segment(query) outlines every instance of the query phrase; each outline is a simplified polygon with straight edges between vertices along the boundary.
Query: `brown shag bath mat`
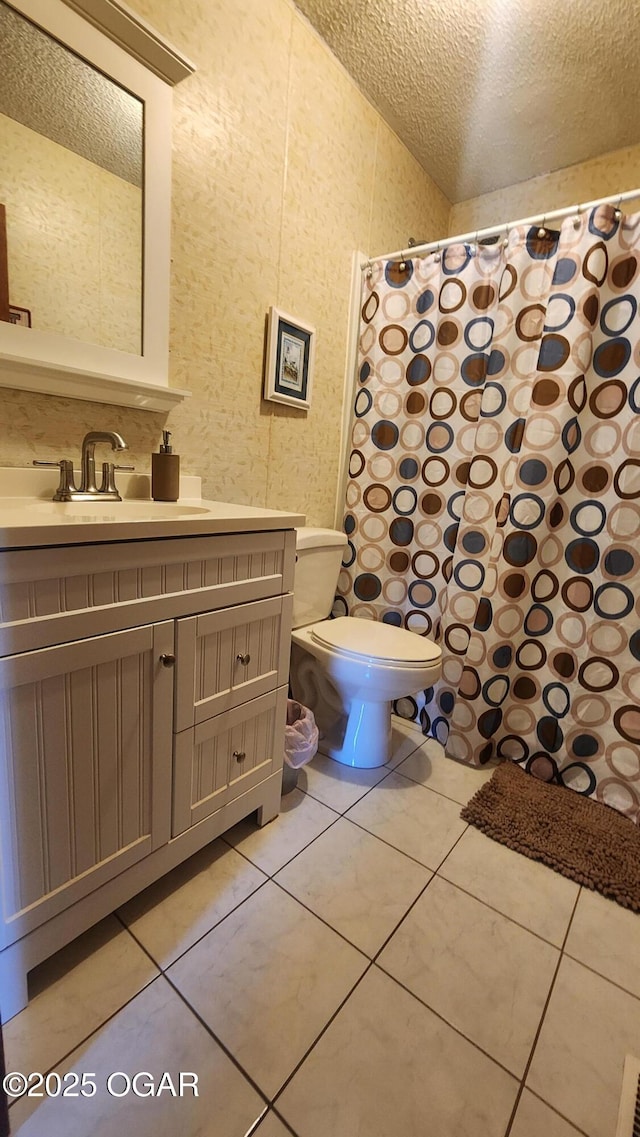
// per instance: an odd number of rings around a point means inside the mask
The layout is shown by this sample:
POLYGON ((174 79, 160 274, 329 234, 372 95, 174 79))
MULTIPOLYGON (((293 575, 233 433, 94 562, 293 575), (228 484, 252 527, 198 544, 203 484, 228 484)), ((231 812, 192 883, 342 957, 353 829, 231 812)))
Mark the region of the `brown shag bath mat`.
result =
POLYGON ((504 761, 461 811, 461 817, 495 840, 535 860, 541 861, 565 876, 635 911, 640 911, 640 829, 631 821, 608 806, 583 797, 571 790, 543 782, 528 774, 511 761, 504 761))

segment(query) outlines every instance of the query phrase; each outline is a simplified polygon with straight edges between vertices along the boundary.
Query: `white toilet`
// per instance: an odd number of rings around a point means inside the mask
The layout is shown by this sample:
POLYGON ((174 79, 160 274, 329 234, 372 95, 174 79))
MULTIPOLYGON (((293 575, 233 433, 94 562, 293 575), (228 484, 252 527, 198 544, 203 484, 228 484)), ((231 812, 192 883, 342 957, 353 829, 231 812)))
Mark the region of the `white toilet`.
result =
POLYGON ((415 633, 381 622, 345 616, 329 619, 347 538, 344 534, 330 529, 302 528, 297 531, 297 559, 294 584, 292 648, 290 681, 294 698, 312 709, 322 735, 321 750, 343 764, 360 768, 383 766, 391 757, 391 701, 428 689, 438 678, 441 670, 441 650, 433 642, 415 633))

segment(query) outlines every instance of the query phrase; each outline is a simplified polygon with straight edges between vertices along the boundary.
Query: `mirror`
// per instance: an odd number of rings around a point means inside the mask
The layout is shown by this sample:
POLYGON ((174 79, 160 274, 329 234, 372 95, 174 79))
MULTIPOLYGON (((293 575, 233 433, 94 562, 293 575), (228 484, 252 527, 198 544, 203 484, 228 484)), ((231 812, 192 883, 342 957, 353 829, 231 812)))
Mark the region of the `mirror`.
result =
POLYGON ((4 46, 0 83, 0 219, 6 232, 6 268, 4 284, 0 278, 0 385, 155 410, 168 410, 189 393, 168 387, 168 340, 171 124, 171 86, 194 71, 194 67, 131 11, 112 0, 0 0, 0 40, 4 46))
POLYGON ((143 102, 0 0, 0 39, 3 45, 3 65, 0 74, 0 203, 5 205, 9 318, 14 323, 137 354, 142 352, 142 212, 143 102))

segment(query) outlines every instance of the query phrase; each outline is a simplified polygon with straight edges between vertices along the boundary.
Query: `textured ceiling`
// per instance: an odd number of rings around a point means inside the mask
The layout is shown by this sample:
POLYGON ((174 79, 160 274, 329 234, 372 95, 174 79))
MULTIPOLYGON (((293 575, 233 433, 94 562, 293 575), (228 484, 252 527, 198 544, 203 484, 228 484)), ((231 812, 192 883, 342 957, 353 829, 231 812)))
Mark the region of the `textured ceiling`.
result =
POLYGON ((640 142, 640 14, 636 0, 320 0, 294 1, 449 200, 454 203, 640 142))
POLYGON ((137 186, 142 184, 143 107, 141 101, 128 93, 0 0, 0 112, 137 186))

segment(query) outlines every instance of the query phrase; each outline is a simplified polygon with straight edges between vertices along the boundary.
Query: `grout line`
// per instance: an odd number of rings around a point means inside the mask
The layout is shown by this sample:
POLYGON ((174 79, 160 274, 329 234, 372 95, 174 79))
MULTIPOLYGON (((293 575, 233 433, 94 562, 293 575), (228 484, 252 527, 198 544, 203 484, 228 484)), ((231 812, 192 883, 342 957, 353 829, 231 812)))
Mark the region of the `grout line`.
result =
POLYGON ((367 828, 362 824, 349 817, 344 816, 344 820, 348 822, 386 846, 415 864, 434 875, 437 871, 403 850, 399 848, 390 841, 380 836, 367 828))
POLYGON ((343 811, 337 810, 335 806, 328 806, 324 800, 316 796, 308 789, 302 790, 300 791, 326 807, 332 809, 339 814, 339 816, 343 817, 347 811, 366 797, 386 776, 385 774, 380 780, 370 787, 357 799, 345 808, 343 811))
POLYGON ((563 948, 556 943, 530 928, 487 901, 479 897, 468 889, 454 881, 443 875, 438 871, 439 879, 454 887, 471 898, 482 904, 489 909, 541 941, 561 953, 563 948))
POLYGON ((623 993, 640 1002, 640 996, 609 977, 577 957, 564 950, 563 955, 568 959, 589 971, 597 977, 601 979, 615 987, 623 993))
POLYGON ((165 975, 167 970, 184 957, 189 951, 203 940, 212 931, 217 928, 267 884, 271 878, 265 875, 265 879, 259 883, 255 889, 241 900, 210 927, 181 953, 164 966, 158 961, 130 927, 123 923, 121 917, 117 917, 137 944, 160 970, 161 974, 165 975))
POLYGON ((341 932, 328 922, 325 918, 321 916, 302 900, 297 896, 291 892, 282 884, 274 878, 272 878, 272 883, 282 890, 287 896, 293 900, 342 940, 350 947, 355 950, 366 959, 369 965, 372 961, 372 957, 367 954, 362 947, 360 947, 350 940, 341 932))
POLYGON ((335 819, 331 821, 327 827, 317 834, 305 845, 274 871, 270 876, 270 880, 275 880, 275 876, 288 866, 300 855, 310 849, 312 845, 328 832, 338 821, 342 819, 342 815, 337 815, 335 819))
MULTIPOLYGON (((243 1067, 239 1061, 217 1035, 167 974, 162 975, 188 1009, 229 1059, 264 1102, 269 1105, 270 1099, 253 1078, 243 1067)), ((264 1110, 260 1117, 264 1117, 264 1110)))
POLYGON ((275 1107, 272 1106, 272 1111, 273 1113, 283 1125, 289 1134, 290 1133, 293 1137, 298 1137, 298 1136, 286 1120, 278 1111, 275 1107))
MULTIPOLYGON (((449 794, 445 794, 444 792, 417 780, 412 778, 408 774, 403 774, 400 768, 407 759, 404 759, 399 765, 390 772, 395 773, 402 777, 409 783, 418 786, 435 794, 440 797, 444 798, 458 806, 462 809, 467 804, 470 798, 466 802, 461 802, 449 794)), ((472 797, 476 790, 469 796, 472 797)), ((477 789, 482 788, 479 785, 477 789)), ((410 758, 412 755, 408 755, 410 758)))
MULTIPOLYGON (((310 839, 306 845, 305 845, 274 870, 273 873, 269 873, 256 862, 251 860, 251 858, 238 847, 231 845, 228 846, 238 852, 253 867, 257 869, 265 875, 268 879, 273 880, 278 873, 286 867, 302 853, 309 849, 311 845, 321 837, 338 821, 342 819, 343 815, 330 810, 337 815, 323 830, 310 839)), ((274 821, 279 820, 276 817, 274 821)))
MULTIPOLYGON (((222 836, 225 845, 237 852, 254 868, 263 873, 265 878, 250 892, 169 964, 164 969, 124 921, 117 910, 113 913, 119 923, 159 971, 111 1014, 95 1027, 80 1041, 74 1044, 71 1049, 51 1066, 49 1072, 60 1066, 80 1047, 84 1045, 152 984, 161 978, 165 979, 200 1024, 266 1104, 264 1110, 252 1125, 246 1137, 254 1134, 259 1137, 259 1131, 269 1112, 268 1106, 277 1101, 364 978, 374 966, 476 1049, 482 1053, 493 1063, 520 1083, 504 1137, 509 1137, 525 1088, 556 1114, 576 1129, 576 1133, 585 1134, 582 1130, 526 1084, 529 1073, 556 983, 561 963, 565 956, 638 1001, 638 996, 567 952, 566 947, 582 889, 578 891, 560 948, 551 942, 494 907, 444 876, 439 875, 448 858, 468 830, 467 825, 434 871, 348 816, 349 812, 388 778, 389 774, 399 772, 397 768, 383 767, 386 771, 382 778, 367 789, 358 800, 341 812, 309 793, 310 797, 335 813, 334 820, 271 874, 267 873, 238 848, 232 845, 222 836), (270 880, 287 895, 360 954, 366 962, 364 970, 271 1100, 263 1091, 190 1003, 166 972, 203 939, 256 894, 270 880), (378 961, 380 956, 437 875, 441 879, 516 925, 560 952, 553 976, 524 1071, 520 1079, 510 1070, 470 1038, 390 973, 378 961), (283 886, 275 877, 331 829, 342 818, 415 863, 432 875, 375 954, 371 957, 283 886)), ((274 1107, 272 1111, 291 1134, 296 1135, 284 1118, 274 1107)), ((425 789, 432 788, 401 774, 408 784, 418 785, 425 789)), ((431 791, 463 808, 463 804, 435 790, 431 791)), ((13 1105, 21 1098, 16 1098, 9 1104, 13 1105)))
MULTIPOLYGON (((384 844, 400 853, 421 867, 434 874, 439 876, 440 879, 451 885, 494 912, 537 938, 542 942, 552 947, 557 951, 562 952, 562 947, 532 929, 496 907, 467 889, 463 886, 441 874, 440 871, 451 853, 469 828, 468 824, 464 831, 448 851, 436 869, 431 868, 431 866, 427 865, 396 845, 368 829, 364 824, 349 816, 350 811, 360 804, 361 801, 370 793, 384 782, 388 776, 387 774, 383 779, 370 788, 365 795, 348 808, 341 816, 346 820, 357 826, 357 827, 375 837, 384 844)), ((420 782, 416 782, 412 779, 400 773, 399 769, 389 770, 389 773, 397 773, 409 783, 418 786, 423 789, 431 789, 431 792, 450 801, 458 806, 462 809, 466 803, 462 803, 453 798, 448 797, 448 795, 442 794, 438 791, 434 790, 420 782)), ((612 980, 607 980, 615 984, 613 985, 620 987, 621 990, 626 991, 627 989, 616 983, 612 980)), ((594 968, 588 968, 596 974, 601 975, 594 968)), ((411 904, 410 909, 417 902, 415 901, 411 904)), ((577 958, 576 962, 581 963, 583 962, 577 958)), ((633 992, 626 992, 632 995, 633 995, 633 992)), ((607 979, 606 975, 601 977, 607 979)), ((290 859, 295 860, 295 856, 290 859)), ((405 915, 408 915, 409 909, 405 915)), ((395 934, 396 928, 392 934, 395 934)), ((568 925, 570 926, 571 919, 568 925)), ((286 863, 292 863, 290 861, 286 863)), ((589 965, 583 964, 585 966, 589 965)))
POLYGON ((511 1077, 517 1084, 518 1076, 493 1055, 486 1050, 482 1046, 467 1035, 457 1026, 444 1017, 442 1013, 436 1010, 395 976, 390 973, 378 962, 374 960, 373 965, 392 981, 400 987, 409 995, 453 1031, 511 1077))
POLYGON ((559 955, 547 996, 525 1067, 504 1137, 510 1137, 512 1128, 533 1059, 557 979, 564 955, 564 950, 582 890, 579 889, 568 923, 566 932, 561 946, 559 955))
MULTIPOLYGON (((462 809, 468 802, 469 798, 466 802, 461 802, 457 799, 434 788, 412 778, 408 775, 402 773, 400 767, 422 747, 423 743, 418 743, 415 748, 402 759, 397 765, 392 767, 387 764, 379 768, 387 771, 381 779, 366 789, 364 793, 350 805, 341 813, 342 816, 357 805, 388 777, 391 774, 397 774, 406 780, 409 784, 418 786, 452 802, 462 809)), ((310 789, 303 789, 299 785, 298 788, 301 792, 305 793, 334 811, 339 812, 335 806, 329 806, 327 802, 320 798, 316 797, 310 789)), ((321 756, 331 761, 335 761, 327 755, 323 754, 321 756)), ((424 741, 434 741, 426 736, 424 741)))
POLYGON ((525 1089, 535 1097, 576 1131, 582 1137, 590 1137, 590 1135, 573 1121, 560 1112, 557 1108, 553 1106, 530 1087, 528 1085, 525 1089))
POLYGON ((272 1100, 274 1105, 281 1096, 302 1065, 328 1029, 362 981, 372 968, 373 964, 370 960, 368 965, 336 1009, 310 1046, 306 1050, 302 1057, 280 1087, 272 1100))
MULTIPOLYGON (((44 1071, 39 1071, 45 1075, 57 1071, 78 1048, 84 1045, 118 1015, 144 991, 156 982, 165 976, 160 972, 139 988, 134 994, 77 1042, 66 1052, 44 1071)), ((26 1089, 24 1093, 14 1098, 8 1103, 9 1109, 28 1094, 26 1089)))
POLYGON ((265 1106, 259 1115, 254 1121, 244 1135, 244 1137, 254 1137, 260 1126, 268 1113, 268 1106, 265 1106))
POLYGON ((373 958, 373 962, 377 963, 378 958, 389 942, 399 929, 415 906, 422 897, 429 886, 436 877, 439 869, 446 859, 449 854, 457 845, 464 835, 468 828, 468 824, 464 831, 459 837, 435 870, 428 869, 433 874, 418 895, 411 904, 397 924, 376 953, 373 958))

